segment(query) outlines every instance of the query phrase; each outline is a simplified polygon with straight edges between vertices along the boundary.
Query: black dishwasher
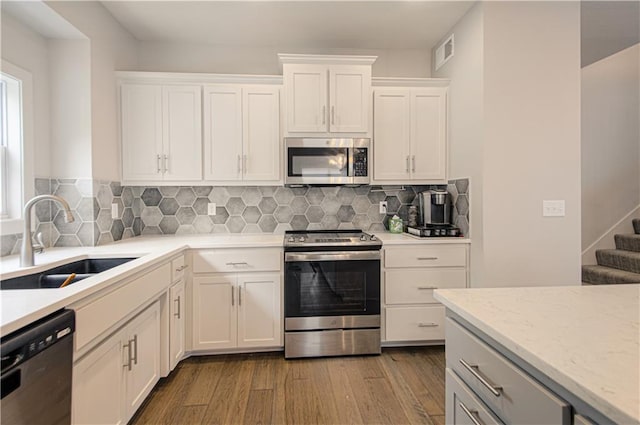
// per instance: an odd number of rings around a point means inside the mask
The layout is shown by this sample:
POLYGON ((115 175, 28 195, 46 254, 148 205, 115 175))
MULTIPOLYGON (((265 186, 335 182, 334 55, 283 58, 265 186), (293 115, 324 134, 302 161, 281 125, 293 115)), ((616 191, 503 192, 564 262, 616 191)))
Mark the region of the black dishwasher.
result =
POLYGON ((75 328, 75 313, 71 310, 61 310, 3 337, 0 341, 1 365, 1 377, 0 424, 71 424, 71 399, 73 352, 73 336, 75 328))

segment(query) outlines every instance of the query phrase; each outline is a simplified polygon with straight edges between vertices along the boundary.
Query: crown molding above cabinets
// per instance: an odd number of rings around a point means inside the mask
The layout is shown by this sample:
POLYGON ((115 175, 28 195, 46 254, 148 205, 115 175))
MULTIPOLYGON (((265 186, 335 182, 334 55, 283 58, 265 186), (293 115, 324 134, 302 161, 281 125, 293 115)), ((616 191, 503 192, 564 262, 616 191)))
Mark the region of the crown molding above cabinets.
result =
POLYGON ((120 83, 129 82, 134 82, 140 84, 196 84, 200 85, 211 84, 263 84, 282 85, 283 81, 283 77, 279 75, 220 74, 198 73, 187 73, 153 72, 122 71, 116 71, 116 78, 120 83))
POLYGON ((370 66, 377 60, 377 56, 362 56, 340 55, 318 55, 296 54, 278 54, 279 60, 281 64, 313 64, 336 65, 366 65, 370 66))

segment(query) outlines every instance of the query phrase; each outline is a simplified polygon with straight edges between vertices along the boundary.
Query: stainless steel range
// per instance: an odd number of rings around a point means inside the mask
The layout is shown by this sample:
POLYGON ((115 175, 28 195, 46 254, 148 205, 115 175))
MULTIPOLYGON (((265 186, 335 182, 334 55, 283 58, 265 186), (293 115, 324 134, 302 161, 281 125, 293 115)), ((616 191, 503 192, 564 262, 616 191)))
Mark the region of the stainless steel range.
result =
POLYGON ((380 353, 380 251, 382 244, 376 237, 358 230, 333 230, 329 231, 286 231, 284 244, 285 256, 284 296, 285 312, 285 358, 347 355, 380 353))

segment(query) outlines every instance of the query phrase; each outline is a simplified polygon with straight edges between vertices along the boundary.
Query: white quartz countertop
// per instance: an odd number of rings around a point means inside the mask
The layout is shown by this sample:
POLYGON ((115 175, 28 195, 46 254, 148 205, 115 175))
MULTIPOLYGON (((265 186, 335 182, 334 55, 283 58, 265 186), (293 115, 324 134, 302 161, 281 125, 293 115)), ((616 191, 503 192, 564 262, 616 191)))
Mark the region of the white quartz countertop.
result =
POLYGON ((574 395, 613 421, 620 424, 640 424, 640 285, 605 285, 556 287, 464 289, 436 290, 435 297, 449 309, 574 395))

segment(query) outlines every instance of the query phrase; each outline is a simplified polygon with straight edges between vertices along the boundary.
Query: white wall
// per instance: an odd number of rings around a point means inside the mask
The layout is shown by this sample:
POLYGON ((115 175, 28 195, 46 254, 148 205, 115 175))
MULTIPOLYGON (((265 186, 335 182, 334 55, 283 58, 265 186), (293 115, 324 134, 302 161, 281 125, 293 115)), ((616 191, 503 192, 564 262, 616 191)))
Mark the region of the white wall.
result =
POLYGON ((485 271, 483 286, 566 285, 580 285, 581 176, 580 164, 580 2, 485 2, 484 7, 484 95, 483 227, 485 271), (542 217, 542 203, 543 199, 566 200, 566 217, 542 217))
POLYGON ((139 71, 191 72, 245 74, 281 75, 282 71, 278 61, 277 53, 338 54, 374 55, 378 57, 372 68, 373 77, 430 77, 431 62, 429 48, 421 49, 390 50, 378 49, 304 49, 257 47, 259 48, 180 43, 139 42, 139 71))
POLYGON ((450 113, 449 126, 449 178, 453 179, 470 177, 470 236, 473 241, 471 248, 471 286, 481 286, 484 266, 483 253, 483 190, 482 186, 483 174, 483 140, 482 136, 483 130, 483 7, 482 3, 477 3, 453 28, 443 39, 447 39, 453 31, 455 39, 455 54, 445 65, 433 73, 434 77, 447 78, 451 80, 449 94, 449 109, 450 113))
POLYGON ((34 126, 33 130, 35 145, 35 151, 33 163, 35 177, 50 177, 50 129, 49 106, 49 72, 47 40, 17 20, 7 13, 2 13, 1 20, 1 54, 2 58, 25 70, 29 71, 32 75, 33 87, 33 96, 34 126))
POLYGON ((91 75, 91 152, 87 159, 91 164, 93 179, 119 180, 119 156, 117 110, 116 104, 117 96, 114 71, 122 69, 136 70, 137 64, 137 40, 117 22, 103 6, 96 2, 51 2, 47 4, 89 38, 91 49, 90 69, 91 75))
POLYGON ((631 47, 592 64, 582 69, 582 250, 586 249, 610 228, 640 204, 640 44, 631 47))

